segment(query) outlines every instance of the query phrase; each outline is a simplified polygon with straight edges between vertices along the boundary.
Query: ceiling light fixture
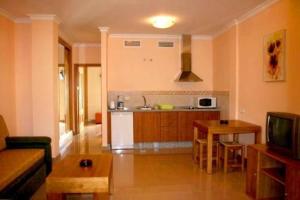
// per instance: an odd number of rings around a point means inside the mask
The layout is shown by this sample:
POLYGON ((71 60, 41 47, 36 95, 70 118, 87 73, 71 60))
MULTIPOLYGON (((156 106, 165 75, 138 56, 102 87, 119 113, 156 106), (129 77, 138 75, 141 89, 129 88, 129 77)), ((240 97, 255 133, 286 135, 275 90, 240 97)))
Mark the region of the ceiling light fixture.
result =
POLYGON ((156 16, 152 18, 151 17, 151 21, 152 25, 156 28, 164 29, 169 28, 175 24, 175 18, 170 16, 156 16))

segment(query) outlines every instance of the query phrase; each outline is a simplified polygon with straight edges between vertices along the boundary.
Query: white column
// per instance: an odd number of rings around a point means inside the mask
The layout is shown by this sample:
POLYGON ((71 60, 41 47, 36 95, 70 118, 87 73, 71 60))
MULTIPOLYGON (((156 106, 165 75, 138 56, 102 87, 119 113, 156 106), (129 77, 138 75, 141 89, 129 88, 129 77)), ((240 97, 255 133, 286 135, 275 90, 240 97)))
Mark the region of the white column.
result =
POLYGON ((55 157, 59 155, 59 141, 58 118, 59 114, 58 103, 58 41, 58 22, 54 15, 31 15, 32 25, 32 51, 31 55, 32 61, 32 98, 33 136, 49 136, 52 140, 52 156, 55 157))
POLYGON ((101 89, 102 95, 101 99, 102 109, 101 107, 102 113, 102 146, 106 147, 107 145, 107 110, 108 106, 107 99, 107 70, 108 50, 108 33, 109 27, 99 27, 99 31, 101 32, 101 56, 100 54, 101 60, 101 72, 102 76, 101 77, 102 82, 101 89))
POLYGON ((239 98, 239 75, 240 67, 239 62, 240 64, 239 56, 240 58, 239 51, 239 24, 237 20, 235 22, 235 35, 236 39, 235 43, 236 47, 236 55, 235 72, 235 106, 235 119, 240 119, 240 115, 239 98))

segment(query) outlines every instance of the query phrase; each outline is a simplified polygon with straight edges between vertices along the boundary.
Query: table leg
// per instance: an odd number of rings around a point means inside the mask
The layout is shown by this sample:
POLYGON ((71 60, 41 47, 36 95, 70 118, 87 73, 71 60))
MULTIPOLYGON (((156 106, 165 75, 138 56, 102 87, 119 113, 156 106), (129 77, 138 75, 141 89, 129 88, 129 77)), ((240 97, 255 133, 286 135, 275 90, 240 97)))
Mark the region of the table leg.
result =
POLYGON ((259 130, 254 133, 255 135, 255 144, 261 144, 261 130, 259 130))
POLYGON ((196 148, 196 139, 198 139, 198 128, 196 127, 194 127, 194 131, 193 142, 193 160, 196 161, 197 156, 197 152, 198 152, 196 148))
POLYGON ((112 195, 113 194, 114 186, 113 173, 112 174, 113 170, 111 169, 110 179, 109 177, 110 181, 109 182, 109 194, 112 195))
POLYGON ((63 200, 64 199, 64 195, 61 193, 47 193, 47 200, 63 200))
POLYGON ((208 132, 207 137, 207 172, 208 174, 212 174, 212 156, 213 140, 213 134, 210 132, 208 132))

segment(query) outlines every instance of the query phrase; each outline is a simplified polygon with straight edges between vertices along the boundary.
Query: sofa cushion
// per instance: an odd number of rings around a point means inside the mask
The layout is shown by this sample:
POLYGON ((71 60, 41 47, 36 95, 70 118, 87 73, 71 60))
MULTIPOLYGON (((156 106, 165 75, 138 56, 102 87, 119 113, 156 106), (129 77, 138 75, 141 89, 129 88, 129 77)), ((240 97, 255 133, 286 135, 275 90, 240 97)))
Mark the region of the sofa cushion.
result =
POLYGON ((0 151, 6 148, 6 144, 5 139, 8 135, 8 130, 3 117, 0 114, 0 151))
POLYGON ((8 185, 14 180, 21 175, 38 161, 44 158, 44 150, 42 149, 7 149, 5 150, 0 152, 0 164, 1 162, 0 169, 0 191, 6 187, 8 185))

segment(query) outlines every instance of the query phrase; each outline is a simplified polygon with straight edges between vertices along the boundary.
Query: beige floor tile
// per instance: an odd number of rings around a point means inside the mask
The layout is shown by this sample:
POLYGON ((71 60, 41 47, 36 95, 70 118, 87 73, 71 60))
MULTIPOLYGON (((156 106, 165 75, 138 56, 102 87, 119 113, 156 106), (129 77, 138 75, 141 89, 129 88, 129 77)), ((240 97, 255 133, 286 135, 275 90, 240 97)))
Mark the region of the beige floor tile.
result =
MULTIPOLYGON (((113 153, 113 175, 114 187, 113 194, 105 199, 118 200, 215 200, 249 200, 245 193, 245 175, 238 171, 225 174, 220 169, 212 175, 207 175, 205 171, 198 168, 198 165, 193 163, 190 149, 186 149, 182 150, 178 149, 172 150, 168 149, 157 152, 152 150, 142 151, 137 150, 125 151, 121 154, 113 153)), ((73 142, 61 157, 62 160, 64 156, 71 154, 94 153, 101 153, 101 137, 94 127, 89 127, 85 134, 75 137, 73 142)), ((32 200, 46 200, 45 186, 43 184, 33 197, 32 200)), ((66 198, 71 200, 84 199, 92 199, 90 195, 73 195, 66 198)))

